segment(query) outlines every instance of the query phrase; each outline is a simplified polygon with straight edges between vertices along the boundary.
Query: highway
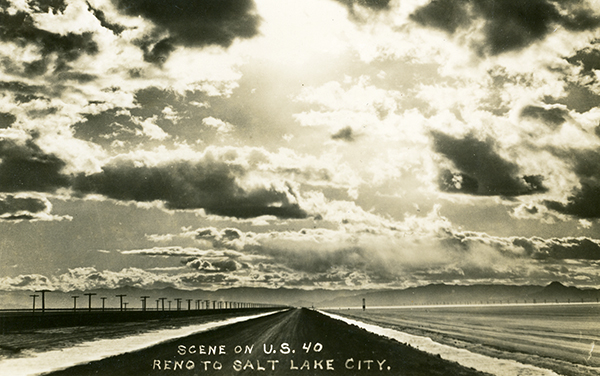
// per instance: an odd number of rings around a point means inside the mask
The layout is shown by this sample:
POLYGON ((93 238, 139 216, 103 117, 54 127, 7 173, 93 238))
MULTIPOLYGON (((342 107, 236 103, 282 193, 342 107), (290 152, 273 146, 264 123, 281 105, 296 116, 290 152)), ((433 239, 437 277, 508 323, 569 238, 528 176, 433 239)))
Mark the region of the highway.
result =
POLYGON ((381 337, 309 309, 292 309, 285 311, 172 340, 134 352, 124 354, 50 373, 51 376, 120 375, 266 375, 420 375, 425 376, 484 375, 476 371, 422 352, 398 342, 381 337))

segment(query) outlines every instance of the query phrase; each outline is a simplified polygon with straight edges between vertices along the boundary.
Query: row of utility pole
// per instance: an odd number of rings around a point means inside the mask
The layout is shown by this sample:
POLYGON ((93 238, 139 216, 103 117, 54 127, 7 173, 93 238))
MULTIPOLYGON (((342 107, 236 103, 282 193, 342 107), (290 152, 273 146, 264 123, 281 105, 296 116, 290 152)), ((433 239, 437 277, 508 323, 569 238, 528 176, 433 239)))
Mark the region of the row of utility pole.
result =
MULTIPOLYGON (((266 304, 242 302, 208 300, 198 299, 185 299, 187 302, 187 310, 192 310, 192 302, 195 302, 195 310, 208 309, 226 309, 249 308, 256 308, 270 306, 266 304)), ((165 300, 168 304, 168 310, 172 310, 172 300, 167 300, 167 297, 161 297, 156 300, 156 311, 160 310, 165 311, 165 300)), ((45 294, 52 290, 39 290, 34 292, 41 293, 41 310, 42 314, 46 311, 45 302, 45 294)), ((120 305, 120 311, 126 311, 128 303, 123 301, 123 298, 127 296, 126 294, 118 294, 114 296, 119 297, 120 305)), ((148 311, 147 300, 151 296, 141 296, 140 298, 142 303, 141 310, 148 311)), ((88 298, 88 311, 92 312, 92 296, 98 295, 95 293, 84 293, 88 298)), ((177 312, 182 310, 182 298, 175 298, 177 312)), ((36 298, 40 297, 38 294, 32 294, 33 304, 33 312, 36 312, 36 298)), ((78 295, 73 295, 73 311, 77 311, 77 303, 78 295)), ((101 310, 105 312, 105 302, 108 297, 100 297, 102 304, 101 310)))

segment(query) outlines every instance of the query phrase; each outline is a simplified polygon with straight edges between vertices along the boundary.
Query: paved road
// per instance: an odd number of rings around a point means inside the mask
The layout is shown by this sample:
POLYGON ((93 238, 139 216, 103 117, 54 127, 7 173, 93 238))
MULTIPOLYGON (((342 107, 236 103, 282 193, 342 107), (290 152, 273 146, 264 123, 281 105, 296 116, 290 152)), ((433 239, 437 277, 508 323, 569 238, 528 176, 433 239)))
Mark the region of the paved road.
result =
POLYGON ((478 375, 482 374, 419 351, 391 340, 386 339, 308 309, 294 309, 227 326, 217 329, 166 342, 143 350, 118 356, 52 373, 53 376, 117 375, 239 375, 419 375, 427 376, 478 375))

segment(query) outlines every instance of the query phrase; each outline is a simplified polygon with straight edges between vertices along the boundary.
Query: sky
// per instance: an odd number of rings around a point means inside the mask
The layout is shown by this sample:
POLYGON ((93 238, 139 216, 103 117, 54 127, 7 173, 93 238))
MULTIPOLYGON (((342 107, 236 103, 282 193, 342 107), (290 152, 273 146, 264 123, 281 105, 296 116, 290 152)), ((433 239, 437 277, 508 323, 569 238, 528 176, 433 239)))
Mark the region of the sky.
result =
POLYGON ((582 287, 600 287, 600 2, 596 0, 302 0, 0 0, 0 290, 48 289, 65 291, 123 287, 205 289, 240 287, 352 289, 403 288, 430 284, 545 284, 555 281, 582 287))

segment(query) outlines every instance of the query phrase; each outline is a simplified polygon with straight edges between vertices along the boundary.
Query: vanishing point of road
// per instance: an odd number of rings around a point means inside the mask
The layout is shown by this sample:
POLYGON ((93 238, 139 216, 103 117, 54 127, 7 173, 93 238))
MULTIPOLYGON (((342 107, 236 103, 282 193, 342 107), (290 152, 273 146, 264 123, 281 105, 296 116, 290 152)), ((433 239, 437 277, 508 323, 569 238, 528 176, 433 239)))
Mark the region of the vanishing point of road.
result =
POLYGON ((141 350, 124 354, 50 373, 53 376, 75 376, 98 375, 114 376, 127 375, 135 376, 148 375, 315 375, 369 375, 476 376, 484 375, 479 372, 439 358, 395 341, 381 337, 312 310, 299 308, 283 311, 172 340, 141 350))

